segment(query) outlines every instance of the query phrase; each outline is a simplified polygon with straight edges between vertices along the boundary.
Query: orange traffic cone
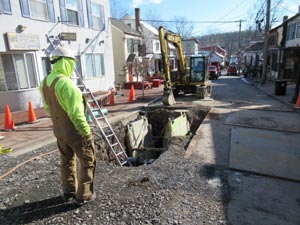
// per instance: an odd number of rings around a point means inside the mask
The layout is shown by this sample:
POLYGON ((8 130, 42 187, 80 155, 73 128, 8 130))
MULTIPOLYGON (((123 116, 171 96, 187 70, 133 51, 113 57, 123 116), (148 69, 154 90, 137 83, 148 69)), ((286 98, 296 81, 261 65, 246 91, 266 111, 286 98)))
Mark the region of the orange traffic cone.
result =
POLYGON ((28 123, 36 123, 37 121, 36 115, 33 108, 31 101, 29 101, 28 112, 28 123))
POLYGON ((10 110, 9 106, 6 103, 5 112, 5 125, 4 130, 6 131, 10 131, 15 129, 14 121, 13 120, 10 110))
POLYGON ((296 103, 296 108, 300 108, 300 93, 299 91, 298 97, 296 103))
POLYGON ((110 100, 109 104, 112 105, 114 105, 115 104, 114 99, 115 92, 113 89, 110 93, 110 100))
POLYGON ((131 85, 131 87, 129 97, 128 102, 133 102, 131 101, 135 100, 135 96, 134 85, 131 85))

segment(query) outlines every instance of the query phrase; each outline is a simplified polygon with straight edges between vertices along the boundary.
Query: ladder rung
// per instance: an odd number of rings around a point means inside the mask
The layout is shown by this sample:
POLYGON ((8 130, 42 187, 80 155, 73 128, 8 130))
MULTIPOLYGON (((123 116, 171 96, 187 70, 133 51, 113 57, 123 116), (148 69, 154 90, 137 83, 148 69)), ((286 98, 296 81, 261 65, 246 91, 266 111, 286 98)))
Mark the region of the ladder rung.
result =
POLYGON ((113 144, 111 144, 111 147, 113 147, 119 144, 117 142, 113 144))
POLYGON ((115 155, 118 156, 123 154, 124 156, 124 152, 120 152, 115 155))
POLYGON ((128 162, 128 161, 129 160, 124 160, 126 161, 120 162, 122 167, 124 165, 128 162))
POLYGON ((92 108, 91 111, 95 112, 96 111, 100 111, 100 108, 92 108))
POLYGON ((106 135, 107 138, 114 136, 114 134, 108 134, 110 135, 106 135))

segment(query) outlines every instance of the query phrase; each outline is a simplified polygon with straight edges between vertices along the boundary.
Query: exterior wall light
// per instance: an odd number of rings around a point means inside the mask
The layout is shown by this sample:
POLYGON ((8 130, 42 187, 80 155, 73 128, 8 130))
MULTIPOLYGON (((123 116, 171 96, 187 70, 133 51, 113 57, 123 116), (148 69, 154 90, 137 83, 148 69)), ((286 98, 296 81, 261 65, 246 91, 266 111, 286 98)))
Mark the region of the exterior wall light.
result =
POLYGON ((17 29, 21 32, 25 31, 27 28, 26 26, 22 25, 18 25, 17 29))

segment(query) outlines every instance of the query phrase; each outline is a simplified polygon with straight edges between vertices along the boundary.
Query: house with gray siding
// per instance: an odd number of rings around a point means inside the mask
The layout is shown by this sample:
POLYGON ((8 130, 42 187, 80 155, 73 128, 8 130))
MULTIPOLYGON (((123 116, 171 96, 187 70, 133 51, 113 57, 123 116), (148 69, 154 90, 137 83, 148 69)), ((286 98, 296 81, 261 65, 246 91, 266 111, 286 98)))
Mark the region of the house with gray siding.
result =
POLYGON ((111 33, 109 0, 0 0, 0 102, 0 113, 4 112, 5 106, 7 103, 12 111, 27 110, 28 102, 31 101, 34 108, 39 108, 43 107, 42 101, 38 89, 41 80, 48 74, 51 69, 48 55, 59 45, 72 49, 77 57, 77 69, 87 85, 92 92, 103 91, 107 91, 114 86, 115 80, 115 74, 113 64, 112 37, 111 33))

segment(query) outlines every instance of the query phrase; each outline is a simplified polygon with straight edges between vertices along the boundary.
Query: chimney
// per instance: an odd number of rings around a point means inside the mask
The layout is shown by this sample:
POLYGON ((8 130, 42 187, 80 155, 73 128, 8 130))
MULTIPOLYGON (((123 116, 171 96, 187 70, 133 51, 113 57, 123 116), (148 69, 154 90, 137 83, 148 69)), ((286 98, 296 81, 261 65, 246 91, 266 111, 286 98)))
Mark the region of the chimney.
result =
POLYGON ((139 8, 135 8, 135 16, 136 30, 137 31, 139 32, 140 30, 140 9, 139 8))
POLYGON ((283 19, 283 23, 287 21, 288 20, 288 16, 284 16, 283 19))

